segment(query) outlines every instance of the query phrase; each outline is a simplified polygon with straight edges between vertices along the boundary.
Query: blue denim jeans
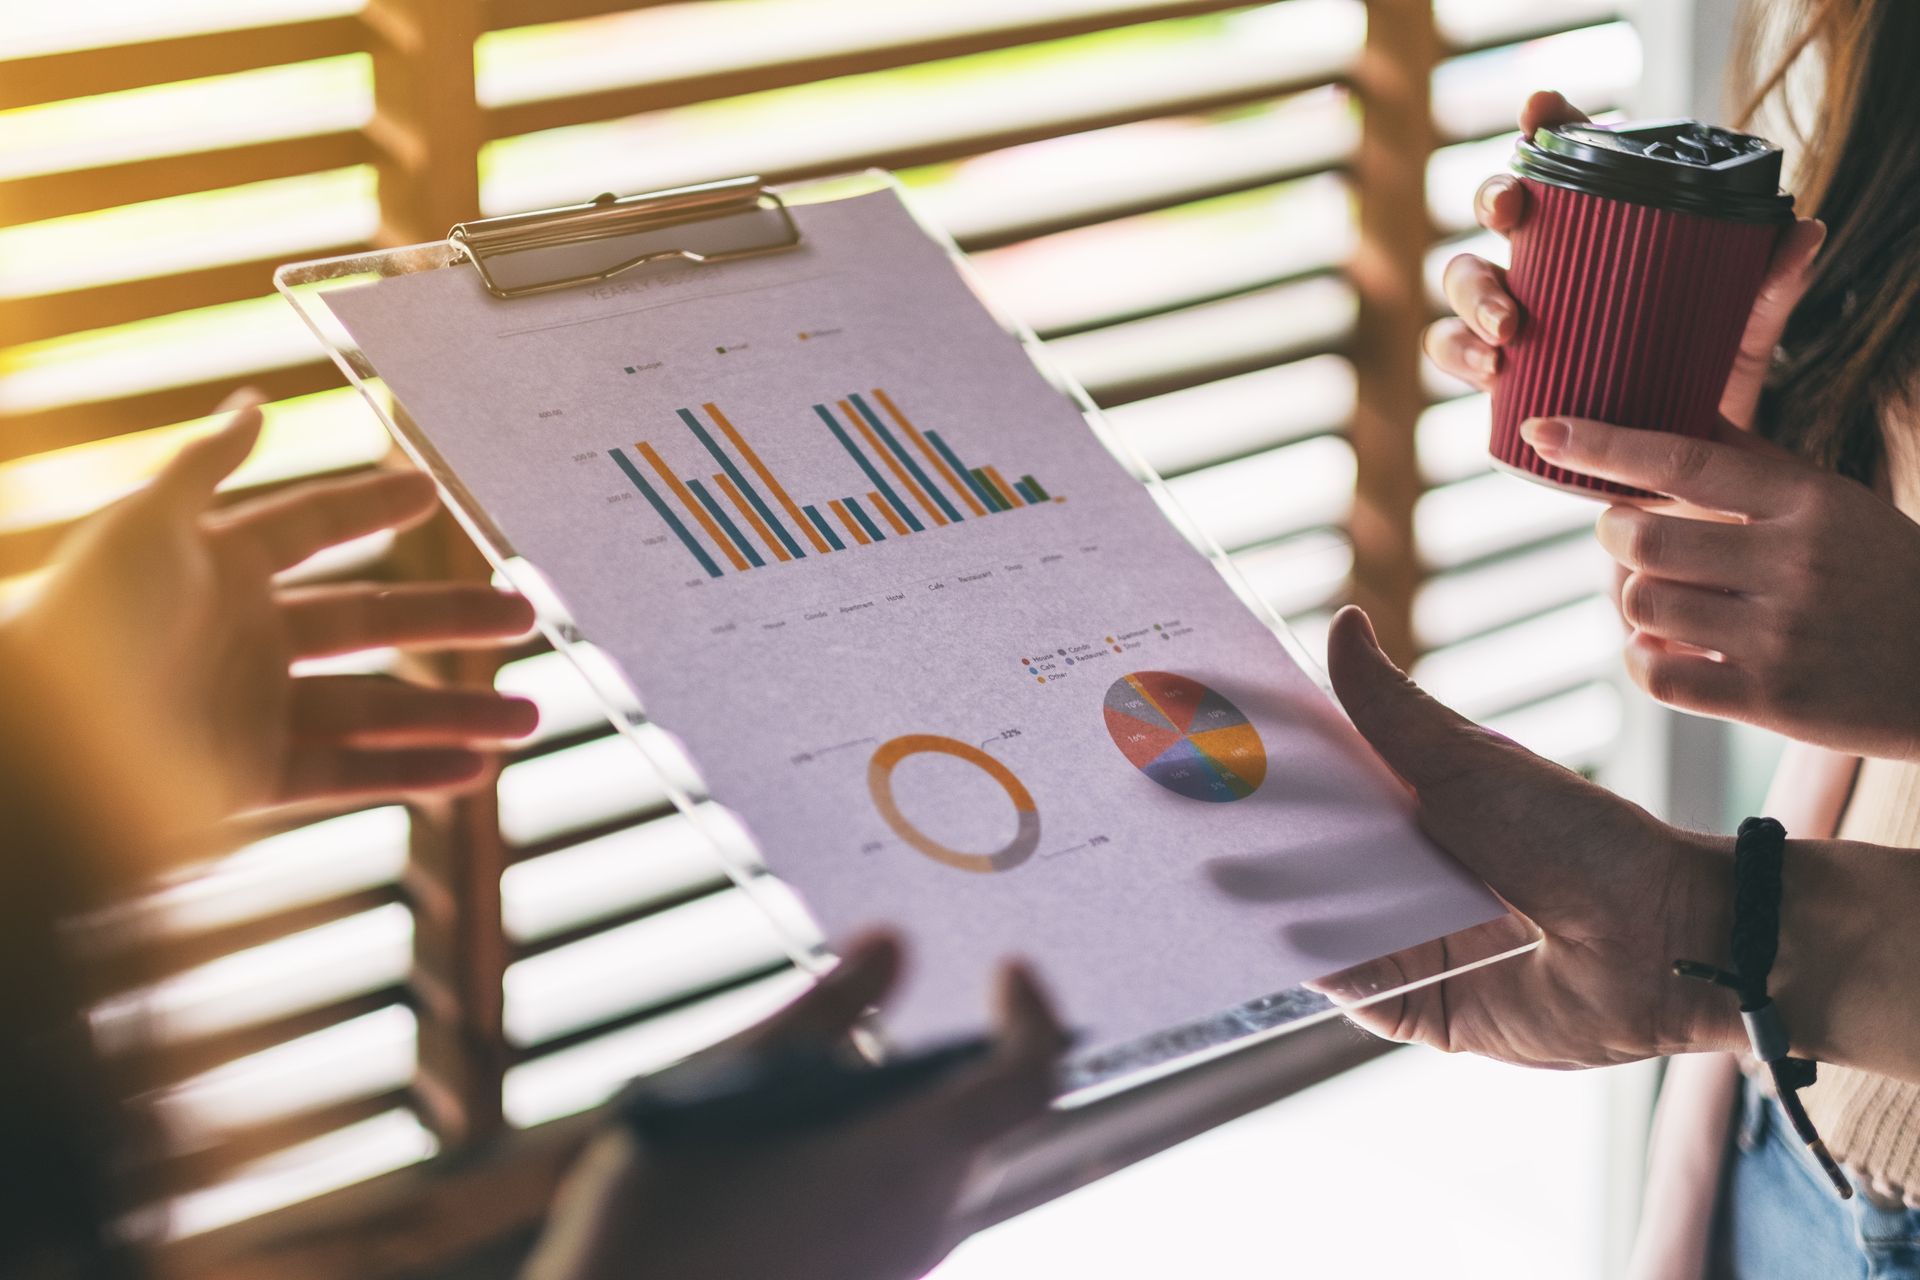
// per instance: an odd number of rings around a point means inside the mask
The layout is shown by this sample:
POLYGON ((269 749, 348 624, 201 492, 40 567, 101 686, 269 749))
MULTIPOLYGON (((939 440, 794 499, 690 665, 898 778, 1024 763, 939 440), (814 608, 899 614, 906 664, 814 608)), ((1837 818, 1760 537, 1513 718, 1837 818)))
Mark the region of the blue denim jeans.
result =
POLYGON ((1775 1102, 1749 1083, 1746 1090, 1722 1198, 1718 1274, 1737 1280, 1920 1280, 1920 1210, 1879 1208, 1858 1194, 1849 1201, 1839 1199, 1775 1102))

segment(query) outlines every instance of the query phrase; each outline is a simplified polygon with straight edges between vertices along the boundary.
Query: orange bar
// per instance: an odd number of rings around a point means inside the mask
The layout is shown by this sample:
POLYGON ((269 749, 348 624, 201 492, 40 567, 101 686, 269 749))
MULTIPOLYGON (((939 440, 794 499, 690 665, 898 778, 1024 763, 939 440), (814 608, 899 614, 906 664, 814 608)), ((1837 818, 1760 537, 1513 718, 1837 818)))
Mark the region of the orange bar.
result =
POLYGON ((891 508, 888 504, 883 501, 877 491, 870 491, 869 497, 874 506, 879 509, 896 533, 901 536, 907 536, 911 531, 891 508))
POLYGON ((945 526, 949 521, 878 437, 864 418, 854 411, 848 401, 840 400, 839 407, 842 415, 860 431, 872 451, 884 459, 894 474, 937 526, 945 526))
POLYGON ((830 500, 829 506, 860 545, 870 545, 872 540, 848 511, 841 500, 830 500))
POLYGON ((931 464, 978 517, 988 514, 971 492, 971 487, 958 477, 893 403, 883 389, 875 388, 871 392, 883 408, 909 436, 931 464))
POLYGON ((826 555, 831 549, 781 485, 715 404, 706 402, 702 407, 731 442, 740 452, 796 525, 800 527, 819 553, 826 555))
POLYGON ((746 501, 732 481, 723 473, 717 473, 712 477, 779 561, 788 561, 792 558, 772 531, 746 501))
POLYGON ((983 466, 979 468, 992 480, 995 487, 1016 507, 1027 505, 1016 490, 1004 480, 993 466, 983 466))
POLYGON ((751 567, 730 539, 726 537, 684 484, 671 471, 653 448, 645 442, 636 442, 635 447, 694 517, 707 534, 721 549, 737 570, 746 571, 751 567))

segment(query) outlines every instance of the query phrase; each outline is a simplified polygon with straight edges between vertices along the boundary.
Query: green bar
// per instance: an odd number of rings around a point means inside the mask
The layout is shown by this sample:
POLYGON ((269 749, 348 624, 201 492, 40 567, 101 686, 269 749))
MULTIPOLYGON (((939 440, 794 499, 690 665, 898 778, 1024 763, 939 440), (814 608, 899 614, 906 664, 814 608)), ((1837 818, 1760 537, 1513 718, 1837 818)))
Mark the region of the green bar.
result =
POLYGON ((1031 474, 1021 476, 1022 480, 1034 494, 1038 501, 1045 502, 1050 500, 1050 495, 1031 474))
POLYGON ((980 468, 974 468, 971 473, 978 483, 994 501, 998 510, 1004 511, 1014 509, 1011 500, 994 485, 990 477, 980 468))
POLYGON ((976 479, 972 470, 965 465, 943 440, 937 431, 927 430, 923 434, 941 456, 972 489, 981 502, 992 510, 1003 509, 996 507, 989 490, 976 479))

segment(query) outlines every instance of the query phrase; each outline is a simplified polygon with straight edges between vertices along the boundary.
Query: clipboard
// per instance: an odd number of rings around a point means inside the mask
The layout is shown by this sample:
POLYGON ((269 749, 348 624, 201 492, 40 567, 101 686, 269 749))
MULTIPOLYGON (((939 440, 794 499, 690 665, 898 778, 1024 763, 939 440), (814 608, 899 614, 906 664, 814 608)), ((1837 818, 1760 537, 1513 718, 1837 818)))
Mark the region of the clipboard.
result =
MULTIPOLYGON (((939 246, 986 312, 1105 449, 1143 486, 1169 524, 1210 561, 1246 609, 1270 632, 1328 705, 1333 695, 1323 671, 1156 473, 1106 421, 1085 391, 1053 362, 1032 330, 993 305, 954 240, 915 209, 890 174, 871 172, 776 189, 753 176, 620 198, 607 194, 579 205, 459 224, 445 241, 282 266, 274 281, 415 463, 437 481, 450 510, 504 582, 534 604, 544 636, 581 671, 615 728, 638 748, 638 760, 707 844, 730 879, 765 913, 796 966, 816 974, 835 962, 825 936, 800 895, 771 869, 742 821, 709 792, 696 760, 689 761, 668 726, 655 723, 630 678, 579 625, 542 567, 521 553, 448 462, 429 432, 388 394, 379 372, 328 304, 333 291, 424 272, 472 271, 490 296, 504 303, 639 277, 666 264, 721 273, 734 263, 794 252, 807 242, 794 210, 884 192, 901 200, 923 234, 939 246)), ((1089 1101, 1261 1040, 1299 1029, 1523 953, 1539 944, 1538 930, 1512 915, 1426 945, 1424 966, 1357 962, 1330 978, 1246 1000, 1196 1019, 1080 1053, 1066 1065, 1062 1106, 1089 1101)), ((980 498, 1014 501, 981 476, 980 498)), ((886 1048, 877 1036, 864 1046, 878 1057, 886 1048)))

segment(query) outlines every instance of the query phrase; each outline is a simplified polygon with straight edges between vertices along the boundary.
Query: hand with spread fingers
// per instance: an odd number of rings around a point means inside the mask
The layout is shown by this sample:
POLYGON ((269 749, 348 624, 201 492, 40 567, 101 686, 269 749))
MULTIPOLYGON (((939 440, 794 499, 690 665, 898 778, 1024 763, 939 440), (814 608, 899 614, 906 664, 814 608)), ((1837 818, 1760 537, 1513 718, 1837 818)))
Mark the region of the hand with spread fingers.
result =
MULTIPOLYGON (((1383 656, 1364 614, 1350 606, 1336 616, 1328 637, 1328 669, 1335 692, 1356 728, 1412 793, 1423 830, 1540 929, 1540 944, 1527 953, 1359 1008, 1354 1003, 1372 993, 1511 950, 1521 939, 1507 920, 1380 959, 1313 984, 1349 1009, 1349 1018, 1378 1035, 1530 1066, 1572 1068, 1621 1063, 1663 1054, 1739 1050, 1748 1044, 1735 1000, 1714 984, 1678 978, 1669 968, 1677 958, 1726 965, 1734 916, 1733 841, 1675 828, 1581 777, 1462 717, 1427 695, 1383 656)), ((1911 993, 1884 975, 1913 973, 1920 964, 1920 932, 1904 926, 1920 901, 1920 864, 1909 851, 1845 841, 1793 839, 1787 846, 1779 920, 1779 950, 1768 983, 1799 1055, 1910 1080, 1920 1078, 1920 1021, 1910 1017, 1911 993)))
POLYGON ((424 649, 498 643, 525 634, 534 623, 530 605, 481 583, 353 584, 282 588, 275 576, 333 546, 380 531, 408 528, 426 519, 437 506, 433 483, 417 472, 387 471, 301 484, 215 509, 215 488, 250 454, 262 422, 257 399, 246 395, 229 402, 230 421, 183 448, 149 485, 83 524, 59 551, 45 583, 4 629, 12 654, 66 697, 62 722, 79 752, 109 733, 143 762, 141 784, 164 796, 169 820, 192 828, 263 806, 455 788, 484 776, 487 748, 532 732, 538 718, 532 703, 477 690, 430 688, 375 676, 293 676, 297 660, 389 646, 424 649))

